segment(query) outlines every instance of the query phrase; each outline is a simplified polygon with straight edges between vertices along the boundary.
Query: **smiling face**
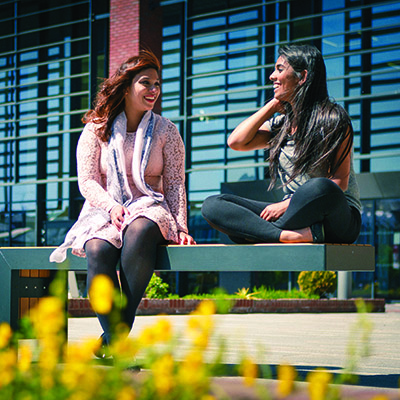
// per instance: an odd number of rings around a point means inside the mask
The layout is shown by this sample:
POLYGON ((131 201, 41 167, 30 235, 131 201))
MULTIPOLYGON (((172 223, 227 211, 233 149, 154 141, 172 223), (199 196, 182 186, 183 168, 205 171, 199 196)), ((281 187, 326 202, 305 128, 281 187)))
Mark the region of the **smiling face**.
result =
POLYGON ((134 110, 137 112, 144 112, 150 110, 152 110, 160 94, 160 81, 159 76, 156 70, 151 68, 140 71, 136 76, 135 76, 125 96, 125 109, 128 114, 128 110, 134 110))
POLYGON ((278 100, 288 102, 290 103, 294 96, 296 89, 299 85, 300 79, 296 74, 294 70, 286 60, 280 55, 276 63, 274 72, 270 75, 270 79, 273 83, 274 91, 274 97, 278 100))

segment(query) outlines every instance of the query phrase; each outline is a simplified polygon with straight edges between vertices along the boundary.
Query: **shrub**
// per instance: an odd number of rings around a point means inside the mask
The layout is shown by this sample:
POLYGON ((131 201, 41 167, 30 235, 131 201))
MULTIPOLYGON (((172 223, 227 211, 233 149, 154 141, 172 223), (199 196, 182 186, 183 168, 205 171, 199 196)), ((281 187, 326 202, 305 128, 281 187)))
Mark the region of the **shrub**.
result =
POLYGON ((249 299, 257 297, 258 292, 254 292, 250 293, 249 290, 250 290, 249 288, 245 288, 243 287, 242 289, 238 289, 238 291, 234 293, 240 298, 243 299, 249 299))
POLYGON ((320 297, 315 294, 302 292, 296 289, 286 290, 279 290, 267 288, 263 285, 258 288, 254 287, 253 291, 257 291, 257 298, 269 300, 278 299, 316 299, 320 297))
POLYGON ((169 286, 166 282, 163 282, 162 278, 161 278, 155 274, 153 274, 151 279, 146 290, 146 296, 147 298, 158 299, 162 299, 167 297, 169 286))
POLYGON ((337 282, 337 277, 335 272, 331 271, 302 271, 298 277, 298 283, 300 290, 309 295, 317 295, 321 298, 326 298, 328 294, 334 293, 336 288, 337 282))

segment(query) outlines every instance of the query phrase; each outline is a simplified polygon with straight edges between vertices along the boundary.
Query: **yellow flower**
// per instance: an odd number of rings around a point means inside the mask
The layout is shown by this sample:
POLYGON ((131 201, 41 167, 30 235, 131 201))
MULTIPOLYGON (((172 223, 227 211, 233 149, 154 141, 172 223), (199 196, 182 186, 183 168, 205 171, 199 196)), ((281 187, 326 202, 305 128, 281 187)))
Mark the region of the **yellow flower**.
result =
POLYGON ((76 388, 80 387, 81 374, 82 374, 81 370, 80 370, 79 366, 73 364, 71 365, 66 365, 61 374, 61 381, 63 385, 67 388, 72 391, 76 388))
POLYGON ((15 366, 17 362, 17 354, 13 349, 9 349, 2 352, 0 358, 0 388, 7 385, 14 379, 15 371, 15 366))
POLYGON ((64 357, 66 363, 86 363, 90 361, 93 357, 93 353, 98 349, 100 345, 100 341, 96 338, 90 338, 78 344, 69 344, 65 349, 65 353, 64 357))
POLYGON ((158 318, 158 319, 154 326, 154 333, 157 341, 162 342, 167 342, 171 339, 172 333, 172 326, 169 320, 165 318, 158 318))
POLYGON ((153 327, 149 326, 151 327, 145 327, 140 333, 138 339, 139 344, 144 347, 149 347, 156 343, 156 336, 153 327))
POLYGON ((23 345, 19 346, 19 358, 18 363, 19 369, 21 372, 25 372, 29 370, 32 362, 32 351, 30 347, 26 345, 23 345))
POLYGON ((280 396, 285 397, 289 395, 293 391, 294 387, 294 381, 297 377, 297 373, 294 367, 285 364, 278 366, 278 385, 277 389, 280 396))
POLYGON ((258 376, 258 366, 249 358, 244 358, 241 363, 240 368, 241 375, 242 375, 244 379, 244 383, 246 386, 250 386, 254 385, 255 381, 255 380, 258 376))
POLYGON ((171 354, 165 354, 154 362, 151 368, 153 373, 155 387, 159 395, 163 396, 170 392, 174 386, 173 372, 174 368, 174 362, 173 358, 171 354))
POLYGON ((32 310, 31 315, 31 319, 35 329, 39 337, 51 336, 60 333, 64 329, 65 323, 65 315, 63 307, 63 302, 59 298, 55 297, 46 297, 39 300, 38 305, 32 310))
POLYGON ((390 400, 388 396, 381 394, 379 394, 374 396, 370 399, 373 400, 390 400))
POLYGON ((150 326, 144 328, 139 335, 138 340, 142 346, 147 347, 151 346, 157 343, 167 342, 171 340, 172 334, 172 326, 169 320, 165 318, 158 318, 156 323, 150 326))
POLYGON ((309 389, 310 400, 325 400, 327 396, 328 392, 329 385, 332 380, 332 374, 325 370, 319 369, 309 373, 307 377, 307 381, 309 382, 308 391, 309 389))
POLYGON ((100 341, 96 338, 90 338, 80 343, 64 345, 64 364, 58 365, 53 374, 66 389, 71 392, 71 396, 68 400, 91 400, 96 398, 99 389, 104 381, 104 376, 107 372, 103 369, 94 367, 91 364, 93 357, 93 351, 97 349, 100 341))
POLYGON ((73 393, 72 393, 68 399, 69 400, 92 400, 92 399, 89 394, 85 393, 87 392, 81 392, 77 391, 73 393))
POLYGON ((0 324, 0 349, 2 349, 8 345, 10 340, 12 336, 12 332, 11 328, 9 324, 3 322, 3 323, 0 324))
POLYGON ((188 387, 195 390, 198 390, 205 386, 209 387, 208 386, 208 379, 207 372, 205 366, 203 362, 203 356, 201 352, 195 350, 188 353, 180 366, 178 374, 178 378, 184 387, 188 387))
POLYGON ((188 320, 187 327, 187 335, 191 338, 194 345, 198 347, 203 348, 207 347, 210 335, 213 327, 213 323, 212 319, 208 316, 200 315, 194 315, 188 320))
POLYGON ((119 360, 134 360, 140 348, 137 341, 129 338, 128 338, 124 340, 119 340, 115 342, 112 348, 112 354, 114 354, 114 358, 118 357, 119 360))
POLYGON ((67 362, 64 366, 61 372, 61 381, 63 385, 75 394, 79 394, 80 397, 85 396, 85 398, 91 399, 95 398, 97 392, 103 383, 105 371, 103 369, 92 367, 88 362, 67 362))
POLYGON ((194 313, 196 314, 203 315, 211 315, 215 314, 216 310, 215 304, 213 301, 209 300, 205 300, 201 302, 194 313))
POLYGON ((62 340, 57 336, 44 336, 40 341, 40 352, 38 360, 38 364, 43 374, 47 373, 50 375, 54 372, 61 357, 62 353, 62 340))
POLYGON ((94 311, 99 314, 107 314, 111 312, 112 307, 113 303, 114 285, 112 281, 108 276, 100 274, 94 277, 89 290, 89 296, 91 305, 94 311))
POLYGON ((203 301, 200 305, 197 310, 192 313, 188 321, 186 333, 191 338, 193 343, 196 347, 203 348, 207 347, 214 325, 213 317, 213 313, 215 310, 215 304, 211 301, 203 301))
POLYGON ((135 400, 136 398, 136 394, 135 390, 131 387, 129 386, 125 386, 119 391, 117 395, 116 400, 135 400))

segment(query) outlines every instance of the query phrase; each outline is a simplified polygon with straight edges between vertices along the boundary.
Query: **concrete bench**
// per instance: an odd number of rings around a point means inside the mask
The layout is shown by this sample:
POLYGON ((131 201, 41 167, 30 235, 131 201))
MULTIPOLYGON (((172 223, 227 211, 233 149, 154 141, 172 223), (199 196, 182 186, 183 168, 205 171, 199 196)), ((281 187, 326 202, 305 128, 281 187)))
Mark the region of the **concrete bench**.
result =
MULTIPOLYGON (((373 246, 367 245, 315 244, 260 244, 238 245, 201 244, 201 245, 186 246, 172 245, 159 247, 156 270, 163 271, 216 272, 267 271, 375 271, 375 250, 373 246)), ((86 260, 69 254, 67 258, 62 264, 49 263, 49 256, 55 247, 2 247, 0 251, 0 291, 2 299, 0 305, 0 321, 9 322, 13 329, 17 328, 19 319, 25 310, 29 309, 38 298, 47 295, 49 284, 58 270, 71 271, 86 271, 86 260)))

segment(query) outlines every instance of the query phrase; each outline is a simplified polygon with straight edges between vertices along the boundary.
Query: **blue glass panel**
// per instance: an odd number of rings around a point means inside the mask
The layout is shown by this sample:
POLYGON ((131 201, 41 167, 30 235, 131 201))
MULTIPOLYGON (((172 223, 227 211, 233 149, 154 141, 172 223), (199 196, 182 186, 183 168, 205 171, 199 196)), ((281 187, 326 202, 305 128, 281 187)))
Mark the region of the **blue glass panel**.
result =
POLYGON ((345 1, 343 0, 323 0, 322 6, 324 11, 343 8, 345 7, 345 1))
POLYGON ((216 17, 214 18, 210 18, 193 22, 193 30, 196 31, 196 30, 209 29, 215 27, 220 27, 225 26, 226 22, 226 18, 224 17, 216 17))
MULTIPOLYGON (((169 26, 164 26, 163 29, 163 36, 165 37, 169 36, 178 35, 181 31, 181 26, 179 25, 173 25, 169 26)), ((163 44, 169 43, 164 41, 163 44)))
POLYGON ((231 24, 240 23, 242 22, 254 20, 258 18, 258 11, 256 10, 252 10, 250 11, 244 12, 232 15, 229 18, 229 23, 231 24))
POLYGON ((322 31, 323 35, 328 35, 337 33, 339 31, 344 31, 345 28, 344 23, 344 15, 345 14, 341 13, 339 14, 335 14, 331 15, 323 16, 322 21, 322 31))

